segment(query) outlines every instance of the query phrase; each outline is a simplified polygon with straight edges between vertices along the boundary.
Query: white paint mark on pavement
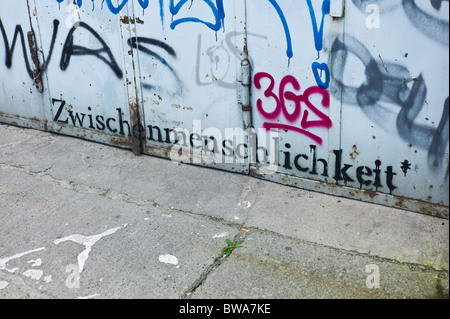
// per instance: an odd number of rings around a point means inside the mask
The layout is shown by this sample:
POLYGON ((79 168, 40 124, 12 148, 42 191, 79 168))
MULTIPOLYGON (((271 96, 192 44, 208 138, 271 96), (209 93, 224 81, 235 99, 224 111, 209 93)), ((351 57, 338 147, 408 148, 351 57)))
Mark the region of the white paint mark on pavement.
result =
POLYGON ((242 206, 243 208, 247 209, 251 207, 251 203, 248 201, 242 201, 244 202, 240 202, 239 201, 238 206, 242 206))
POLYGON ((45 249, 45 247, 41 247, 41 248, 36 249, 21 253, 13 255, 13 256, 0 259, 0 270, 5 270, 11 273, 14 273, 19 268, 9 269, 6 266, 6 265, 9 261, 20 258, 28 254, 30 254, 34 252, 40 251, 45 249))
POLYGON ((41 270, 35 269, 31 269, 24 272, 23 275, 32 279, 34 279, 38 281, 43 275, 43 271, 41 270))
POLYGON ((113 234, 118 230, 122 228, 127 226, 129 224, 126 224, 122 227, 117 227, 106 231, 102 233, 97 235, 87 236, 76 234, 67 236, 63 238, 55 240, 54 243, 57 244, 67 241, 71 241, 85 246, 85 248, 78 256, 78 260, 79 274, 83 271, 85 263, 88 257, 93 245, 99 241, 103 237, 113 234))
POLYGON ((95 294, 87 296, 86 296, 75 298, 78 299, 90 299, 101 295, 99 294, 95 294))
POLYGON ((5 281, 0 281, 0 290, 1 290, 5 288, 9 285, 9 283, 5 281))
POLYGON ((46 284, 47 283, 51 282, 52 280, 52 276, 50 275, 46 276, 43 278, 43 280, 46 284))
POLYGON ((214 235, 213 238, 222 238, 228 235, 229 234, 228 232, 224 232, 224 233, 214 235))
POLYGON ((29 263, 33 263, 32 264, 31 266, 33 267, 37 267, 41 265, 42 264, 42 260, 39 258, 35 260, 31 260, 27 262, 29 263))
POLYGON ((172 255, 167 254, 165 255, 160 255, 158 258, 159 261, 163 263, 166 263, 176 265, 178 264, 178 258, 172 255))

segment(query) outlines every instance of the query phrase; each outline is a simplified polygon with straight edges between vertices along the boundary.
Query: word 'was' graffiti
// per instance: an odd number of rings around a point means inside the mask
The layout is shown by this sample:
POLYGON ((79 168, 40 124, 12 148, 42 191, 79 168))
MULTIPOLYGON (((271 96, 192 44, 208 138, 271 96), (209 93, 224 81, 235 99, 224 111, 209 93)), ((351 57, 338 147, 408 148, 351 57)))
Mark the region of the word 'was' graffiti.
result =
MULTIPOLYGON (((70 29, 63 44, 59 65, 61 71, 66 71, 71 63, 74 57, 93 57, 104 63, 113 73, 119 79, 123 79, 123 72, 110 47, 96 31, 86 23, 80 21, 70 29), (82 39, 87 38, 96 39, 90 41, 88 46, 76 45, 78 39, 82 39)), ((21 25, 16 25, 11 43, 4 26, 0 17, 0 29, 5 48, 5 65, 10 70, 12 66, 13 57, 17 42, 20 41, 25 67, 30 78, 35 79, 48 69, 49 65, 54 53, 55 44, 59 31, 60 21, 55 19, 53 22, 53 32, 50 45, 46 59, 41 65, 36 58, 32 59, 34 66, 33 68, 28 57, 24 33, 21 25)), ((143 54, 141 58, 148 57, 155 61, 160 62, 157 67, 163 67, 170 73, 178 87, 181 87, 180 80, 175 70, 171 67, 166 58, 157 53, 153 48, 164 51, 170 58, 176 58, 176 53, 173 48, 164 42, 156 39, 144 37, 130 37, 126 42, 130 47, 137 50, 143 54)), ((142 82, 143 89, 160 89, 159 84, 153 83, 142 82)), ((30 39, 32 36, 32 32, 28 32, 29 53, 36 49, 30 39)))
MULTIPOLYGON (((311 139, 321 146, 323 142, 321 137, 307 130, 313 128, 323 128, 328 129, 332 127, 332 122, 328 116, 317 108, 309 99, 314 95, 319 95, 321 98, 321 104, 323 108, 328 108, 330 104, 330 97, 329 92, 325 89, 315 86, 307 88, 300 96, 291 91, 286 91, 286 86, 291 85, 295 91, 300 91, 301 87, 296 78, 290 75, 284 77, 281 81, 279 87, 278 92, 274 91, 276 83, 272 75, 261 71, 254 76, 254 84, 257 89, 261 91, 263 79, 268 79, 269 83, 264 91, 264 96, 275 101, 275 106, 272 111, 267 111, 268 107, 263 107, 263 99, 258 99, 256 103, 257 109, 263 118, 270 121, 264 123, 262 126, 268 130, 275 129, 297 132, 311 139), (282 113, 286 119, 290 124, 283 124, 276 121, 282 113), (286 104, 286 100, 294 103, 294 110, 289 112, 286 104), (300 127, 292 125, 301 118, 300 127), (310 119, 310 111, 319 119, 310 119), (306 106, 302 114, 302 103, 306 106)), ((272 101, 269 105, 274 106, 272 101)))

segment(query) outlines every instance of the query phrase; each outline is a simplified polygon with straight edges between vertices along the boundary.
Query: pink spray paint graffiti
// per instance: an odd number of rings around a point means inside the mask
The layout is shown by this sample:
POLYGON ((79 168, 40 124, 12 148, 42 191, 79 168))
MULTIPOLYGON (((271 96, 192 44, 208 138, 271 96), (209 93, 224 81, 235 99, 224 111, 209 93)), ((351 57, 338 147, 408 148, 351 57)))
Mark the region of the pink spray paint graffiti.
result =
POLYGON ((322 128, 328 129, 332 127, 332 122, 328 116, 311 102, 310 98, 314 95, 318 95, 322 97, 321 104, 322 108, 328 109, 330 104, 330 95, 328 91, 318 86, 313 86, 304 90, 303 94, 298 95, 291 91, 286 91, 286 87, 290 84, 297 93, 301 88, 299 83, 295 77, 290 75, 286 76, 281 80, 277 94, 274 90, 276 83, 272 75, 261 71, 254 76, 254 84, 257 90, 263 89, 263 79, 268 79, 269 83, 267 87, 264 91, 264 96, 275 101, 275 107, 272 111, 268 111, 263 105, 263 99, 258 99, 256 105, 258 111, 262 117, 268 121, 264 122, 263 126, 266 130, 275 129, 297 132, 311 139, 321 146, 324 140, 318 135, 307 129, 322 128), (291 101, 294 105, 294 110, 289 112, 286 104, 286 100, 291 101), (281 113, 290 124, 284 124, 279 122, 281 113), (311 111, 317 119, 312 120, 309 116, 311 111), (293 125, 300 120, 300 126, 293 125), (302 113, 302 103, 306 106, 302 113))

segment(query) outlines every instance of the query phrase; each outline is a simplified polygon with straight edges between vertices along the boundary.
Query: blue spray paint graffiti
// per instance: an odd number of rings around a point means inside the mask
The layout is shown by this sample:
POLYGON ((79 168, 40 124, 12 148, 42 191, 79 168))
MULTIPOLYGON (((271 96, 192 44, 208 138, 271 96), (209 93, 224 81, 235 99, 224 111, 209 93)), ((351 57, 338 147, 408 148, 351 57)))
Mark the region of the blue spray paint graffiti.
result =
MULTIPOLYGON (((213 14, 214 22, 208 22, 195 17, 188 17, 176 19, 174 21, 174 18, 189 1, 189 10, 192 7, 194 0, 180 0, 175 4, 175 0, 170 0, 169 9, 172 16, 172 20, 170 26, 172 30, 181 24, 190 22, 203 24, 212 30, 216 32, 222 29, 225 31, 225 11, 223 3, 223 0, 215 0, 215 4, 212 0, 203 0, 203 2, 209 6, 213 14)), ((293 52, 291 36, 288 24, 284 14, 281 8, 277 2, 277 0, 268 0, 273 6, 276 11, 283 26, 285 34, 287 46, 286 54, 288 58, 288 67, 293 56, 293 52)), ((107 6, 111 13, 116 14, 120 13, 120 12, 128 2, 128 0, 122 0, 122 2, 116 6, 112 4, 112 0, 102 0, 101 5, 101 9, 103 9, 103 3, 106 1, 107 6)), ((165 23, 164 0, 159 0, 160 14, 161 21, 163 28, 165 23)), ((150 5, 150 0, 137 0, 140 6, 145 10, 150 5)), ((76 0, 77 6, 81 8, 83 4, 83 0, 76 0)), ((95 4, 95 0, 91 0, 94 11, 95 4)), ((55 0, 60 4, 66 0, 55 0)))
MULTIPOLYGON (((122 1, 117 7, 112 4, 111 0, 103 0, 102 3, 102 8, 105 1, 109 9, 113 14, 117 14, 121 11, 128 1, 129 0, 122 0, 122 1)), ((149 3, 149 0, 137 0, 141 6, 144 10, 148 7, 149 3)), ((76 0, 76 2, 77 6, 81 8, 83 4, 83 0, 76 0)), ((94 11, 95 4, 95 0, 91 0, 93 5, 93 9, 94 11)), ((56 0, 59 4, 66 0, 56 0)))
MULTIPOLYGON (((330 14, 330 0, 324 0, 322 3, 322 7, 321 9, 322 13, 321 23, 319 30, 318 27, 317 22, 313 6, 310 0, 306 0, 308 5, 311 18, 314 37, 315 47, 318 53, 317 61, 320 57, 320 51, 322 50, 323 46, 324 20, 326 15, 330 14)), ((317 85, 321 88, 327 89, 329 87, 330 77, 330 71, 327 64, 325 63, 314 62, 312 65, 312 69, 317 85), (325 83, 321 77, 323 72, 325 72, 325 83)))
MULTIPOLYGON (((214 23, 209 22, 193 17, 184 18, 173 20, 173 17, 178 14, 185 4, 190 1, 189 10, 192 6, 194 0, 181 0, 176 4, 174 4, 174 0, 170 0, 169 9, 172 15, 171 29, 173 29, 179 24, 188 22, 201 23, 205 25, 209 28, 217 32, 222 28, 224 28, 225 10, 224 12, 223 0, 215 0, 215 5, 212 0, 203 0, 211 9, 215 19, 214 23)), ((122 2, 116 6, 112 2, 112 0, 102 0, 102 8, 105 1, 109 10, 114 14, 119 14, 128 2, 128 0, 122 0, 122 2)), ((159 0, 160 12, 161 20, 164 26, 164 0, 159 0)), ((143 10, 147 9, 150 3, 150 0, 137 0, 143 10)), ((81 8, 83 4, 83 0, 76 0, 77 6, 81 8)), ((91 0, 93 5, 93 11, 95 6, 95 0, 91 0)), ((66 0, 56 0, 59 4, 66 0)))
POLYGON ((279 16, 283 25, 283 26, 285 33, 287 44, 287 49, 286 53, 288 58, 288 67, 290 64, 290 60, 293 56, 292 42, 291 40, 290 31, 288 26, 287 21, 281 8, 276 1, 277 0, 269 0, 269 2, 273 5, 279 16))
POLYGON ((313 31, 314 35, 315 47, 318 53, 318 59, 320 56, 320 51, 322 50, 323 44, 324 19, 326 15, 330 13, 330 0, 324 0, 322 4, 322 17, 321 22, 320 29, 317 28, 317 23, 313 6, 312 5, 311 0, 306 0, 308 5, 311 18, 312 22, 313 31))
POLYGON ((159 0, 160 11, 161 23, 164 29, 164 15, 165 17, 164 10, 164 0, 159 0))
POLYGON ((327 89, 329 87, 330 77, 330 71, 327 64, 325 63, 313 62, 312 67, 313 74, 316 81, 317 85, 321 88, 327 89), (325 72, 325 82, 321 79, 322 72, 325 72), (320 69, 320 74, 319 72, 320 69))
MULTIPOLYGON (((213 3, 212 0, 202 0, 210 7, 215 19, 215 23, 207 22, 195 17, 191 17, 176 19, 178 20, 173 20, 170 26, 173 31, 177 25, 188 22, 200 23, 205 25, 212 30, 217 32, 224 27, 224 22, 225 14, 223 4, 223 0, 216 0, 216 4, 213 3)), ((169 6, 170 12, 173 17, 178 14, 181 9, 189 0, 181 0, 174 6, 174 0, 171 0, 169 6)), ((191 0, 189 10, 191 7, 194 0, 191 0)))

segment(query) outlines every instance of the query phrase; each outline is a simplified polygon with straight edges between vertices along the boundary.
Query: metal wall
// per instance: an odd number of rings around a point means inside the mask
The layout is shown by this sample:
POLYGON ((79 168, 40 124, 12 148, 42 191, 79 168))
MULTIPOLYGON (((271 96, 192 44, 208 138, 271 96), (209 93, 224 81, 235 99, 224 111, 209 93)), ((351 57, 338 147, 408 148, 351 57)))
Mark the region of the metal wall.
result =
POLYGON ((0 106, 0 122, 74 136, 126 148, 136 152, 250 175, 298 187, 448 218, 449 193, 449 1, 419 0, 178 0, 34 0, 10 1, 2 0, 0 4, 0 106))

